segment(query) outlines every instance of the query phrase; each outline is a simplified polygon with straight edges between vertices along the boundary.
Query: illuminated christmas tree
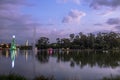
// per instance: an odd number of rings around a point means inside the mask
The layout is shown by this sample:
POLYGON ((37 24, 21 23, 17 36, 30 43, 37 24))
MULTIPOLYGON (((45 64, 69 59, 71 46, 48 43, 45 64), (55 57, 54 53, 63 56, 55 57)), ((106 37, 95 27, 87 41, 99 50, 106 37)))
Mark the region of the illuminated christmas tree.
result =
POLYGON ((10 50, 16 50, 15 38, 15 35, 13 35, 13 37, 11 45, 10 50))

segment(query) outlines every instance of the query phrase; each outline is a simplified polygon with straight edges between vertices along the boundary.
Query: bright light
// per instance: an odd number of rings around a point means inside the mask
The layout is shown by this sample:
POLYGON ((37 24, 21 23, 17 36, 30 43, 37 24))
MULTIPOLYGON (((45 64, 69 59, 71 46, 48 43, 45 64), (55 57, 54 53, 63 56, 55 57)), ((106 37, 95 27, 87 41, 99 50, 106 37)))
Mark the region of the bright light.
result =
POLYGON ((15 38, 15 35, 13 35, 13 38, 15 38))
POLYGON ((14 61, 12 61, 12 68, 14 68, 14 61))

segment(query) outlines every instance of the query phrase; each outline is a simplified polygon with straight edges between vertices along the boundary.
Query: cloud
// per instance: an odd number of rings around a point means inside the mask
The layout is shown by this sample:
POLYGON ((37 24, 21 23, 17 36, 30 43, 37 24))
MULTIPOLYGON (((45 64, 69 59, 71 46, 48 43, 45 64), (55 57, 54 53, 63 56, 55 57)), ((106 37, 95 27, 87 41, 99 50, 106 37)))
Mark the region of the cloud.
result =
POLYGON ((71 10, 68 14, 68 15, 63 18, 62 23, 80 23, 81 18, 86 15, 84 12, 74 9, 75 10, 71 10))
POLYGON ((109 18, 106 23, 109 25, 109 28, 111 25, 112 29, 112 30, 119 31, 120 31, 120 18, 109 18))
POLYGON ((96 9, 100 9, 102 7, 107 7, 114 8, 114 9, 118 7, 120 7, 120 0, 92 0, 91 4, 89 5, 93 8, 96 9))
MULTIPOLYGON (((68 30, 59 30, 61 31, 54 29, 55 30, 51 30, 54 28, 54 23, 49 22, 45 23, 41 23, 38 21, 34 19, 32 15, 25 14, 22 12, 22 8, 27 7, 29 7, 28 2, 27 4, 26 0, 0 0, 0 42, 2 41, 7 42, 11 42, 12 35, 16 35, 16 42, 21 44, 25 43, 26 40, 29 40, 30 43, 32 43, 34 37, 33 34, 33 30, 35 26, 36 28, 36 39, 41 36, 45 36, 50 38, 52 40, 58 37, 62 37, 66 36, 68 32, 65 31, 67 31, 71 32, 67 29, 68 30), (53 27, 48 27, 48 26, 52 26, 53 27)), ((81 17, 85 15, 85 13, 77 10, 71 10, 68 15, 71 19, 70 22, 78 22, 79 24, 81 17)), ((57 25, 56 29, 58 27, 57 25)))
POLYGON ((118 30, 120 30, 120 25, 114 27, 118 30))
POLYGON ((24 4, 27 2, 24 0, 0 0, 0 4, 16 4, 14 5, 18 4, 16 5, 21 4, 19 5, 24 4))
POLYGON ((99 23, 97 23, 93 25, 97 26, 103 26, 103 24, 99 23))
POLYGON ((26 6, 27 4, 27 6, 32 4, 27 3, 26 0, 0 0, 0 9, 2 10, 6 10, 15 11, 22 6, 26 6))
POLYGON ((35 20, 34 20, 32 16, 27 14, 23 14, 21 10, 24 7, 28 7, 29 5, 30 4, 25 1, 27 0, 0 0, 0 40, 9 42, 13 34, 17 35, 16 36, 16 38, 20 38, 18 40, 22 42, 23 41, 26 39, 28 39, 32 40, 33 28, 33 27, 37 26, 37 27, 41 26, 41 24, 35 20))
POLYGON ((116 25, 120 24, 120 19, 118 18, 112 18, 108 19, 106 23, 110 25, 116 25))
POLYGON ((56 42, 56 39, 59 38, 63 38, 68 37, 68 32, 67 34, 66 30, 62 29, 63 30, 55 30, 54 32, 54 30, 49 33, 51 34, 48 34, 49 39, 53 42, 56 42), (51 37, 51 35, 52 35, 52 36, 51 37))
POLYGON ((54 26, 54 24, 52 23, 44 23, 46 24, 40 23, 41 26, 54 26))
POLYGON ((107 16, 112 15, 110 14, 114 13, 114 9, 110 9, 103 12, 98 14, 98 15, 107 16))
POLYGON ((64 3, 71 2, 79 5, 81 1, 82 0, 57 0, 57 2, 62 3, 64 3))
POLYGON ((80 4, 80 0, 74 0, 72 1, 76 3, 76 4, 80 4))

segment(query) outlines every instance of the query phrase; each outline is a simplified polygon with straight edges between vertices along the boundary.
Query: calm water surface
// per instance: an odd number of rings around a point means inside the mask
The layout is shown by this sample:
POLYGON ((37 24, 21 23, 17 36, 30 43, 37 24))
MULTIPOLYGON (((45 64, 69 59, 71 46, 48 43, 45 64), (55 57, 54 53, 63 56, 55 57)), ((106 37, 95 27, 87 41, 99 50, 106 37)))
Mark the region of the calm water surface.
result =
POLYGON ((103 78, 104 77, 116 76, 120 76, 120 52, 115 52, 111 51, 111 52, 104 53, 101 51, 85 51, 75 50, 67 51, 57 50, 49 51, 45 50, 41 50, 35 53, 35 52, 28 50, 29 51, 21 50, 17 51, 15 54, 15 56, 10 54, 12 53, 11 52, 7 50, 3 50, 5 51, 0 51, 0 74, 6 74, 13 73, 18 74, 24 76, 29 79, 33 79, 36 76, 43 75, 48 77, 53 75, 56 80, 75 80, 73 79, 80 80, 99 80, 103 78), (13 63, 14 61, 14 65, 13 63))

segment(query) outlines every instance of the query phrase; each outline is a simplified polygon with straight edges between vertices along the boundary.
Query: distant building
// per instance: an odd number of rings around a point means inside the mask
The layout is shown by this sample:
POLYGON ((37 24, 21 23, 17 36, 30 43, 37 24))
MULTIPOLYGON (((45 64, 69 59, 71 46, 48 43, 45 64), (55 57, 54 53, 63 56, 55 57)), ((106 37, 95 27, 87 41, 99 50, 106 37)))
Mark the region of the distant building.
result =
POLYGON ((25 46, 28 46, 29 44, 28 39, 25 44, 25 46))

